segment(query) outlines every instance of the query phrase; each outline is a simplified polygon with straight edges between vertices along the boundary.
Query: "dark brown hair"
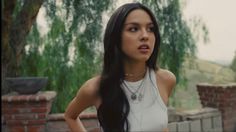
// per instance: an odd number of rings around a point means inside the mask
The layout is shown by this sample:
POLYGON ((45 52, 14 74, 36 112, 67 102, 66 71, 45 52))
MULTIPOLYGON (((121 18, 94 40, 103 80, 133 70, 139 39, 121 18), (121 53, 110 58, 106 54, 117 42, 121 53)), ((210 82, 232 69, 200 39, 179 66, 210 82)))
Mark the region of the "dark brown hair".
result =
POLYGON ((124 76, 123 61, 122 63, 123 57, 123 53, 121 49, 121 35, 123 28, 124 23, 127 16, 130 12, 136 9, 142 9, 148 13, 153 23, 154 27, 153 31, 156 39, 154 49, 152 54, 146 63, 147 66, 152 69, 156 69, 157 68, 156 64, 158 55, 158 51, 160 44, 160 39, 159 28, 154 15, 148 8, 143 5, 139 3, 129 3, 124 5, 123 5, 116 10, 110 18, 106 27, 104 38, 104 61, 103 68, 99 90, 100 95, 102 100, 102 104, 100 106, 98 110, 98 117, 100 124, 102 128, 105 132, 110 131, 117 131, 121 132, 129 130, 129 123, 127 117, 130 110, 130 106, 127 98, 124 92, 121 87, 123 80, 124 76))

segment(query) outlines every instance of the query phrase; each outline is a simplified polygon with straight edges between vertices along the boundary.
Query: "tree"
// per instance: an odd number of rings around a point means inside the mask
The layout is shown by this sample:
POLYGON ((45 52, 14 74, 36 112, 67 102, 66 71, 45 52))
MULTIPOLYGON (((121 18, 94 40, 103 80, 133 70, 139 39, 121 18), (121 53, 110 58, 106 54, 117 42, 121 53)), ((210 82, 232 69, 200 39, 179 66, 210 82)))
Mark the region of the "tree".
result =
MULTIPOLYGON (((233 59, 230 65, 230 67, 235 73, 236 74, 236 52, 235 50, 235 54, 233 59)), ((236 75, 235 76, 235 82, 236 80, 236 75)))
POLYGON ((24 50, 25 43, 25 39, 27 35, 30 30, 32 25, 35 21, 39 10, 43 2, 43 0, 36 0, 38 1, 30 0, 18 1, 18 6, 20 3, 23 7, 18 10, 16 10, 17 0, 2 0, 2 9, 3 13, 2 20, 2 56, 1 60, 2 62, 2 75, 1 73, 2 79, 2 95, 10 91, 6 88, 5 83, 5 77, 8 76, 18 76, 19 74, 18 72, 23 50, 24 50))
MULTIPOLYGON (((49 76, 49 84, 45 90, 54 90, 58 92, 58 97, 56 100, 56 104, 52 111, 64 111, 65 105, 75 94, 80 84, 95 72, 97 64, 99 58, 95 58, 96 54, 95 49, 101 40, 102 26, 102 15, 105 10, 107 10, 111 2, 108 0, 99 1, 95 0, 86 1, 88 0, 64 0, 60 1, 54 0, 36 0, 38 1, 28 0, 21 1, 13 0, 8 1, 3 0, 2 5, 3 14, 2 21, 2 45, 2 80, 4 83, 4 78, 7 76, 49 76), (46 18, 50 25, 50 29, 47 35, 41 36, 38 28, 35 22, 37 14, 41 6, 46 9, 46 18), (75 48, 75 54, 73 59, 70 58, 70 49, 74 46, 75 48), (28 37, 29 30, 32 29, 28 37), (64 95, 68 93, 68 97, 64 95), (63 105, 59 105, 64 101, 63 105), (44 47, 45 50, 40 50, 44 47)), ((9 93, 9 88, 8 90, 2 82, 2 94, 9 93)))
POLYGON ((73 98, 81 85, 93 75, 99 71, 101 63, 100 58, 100 53, 96 50, 102 45, 101 41, 102 27, 103 27, 102 18, 103 13, 110 7, 112 8, 110 0, 102 0, 104 1, 92 0, 89 1, 85 0, 66 0, 59 2, 55 0, 47 0, 41 8, 46 10, 46 14, 45 19, 47 20, 49 27, 49 31, 43 37, 40 33, 40 27, 35 23, 27 39, 27 44, 28 50, 24 52, 24 56, 21 67, 21 75, 46 76, 49 78, 48 84, 46 90, 52 90, 57 91, 57 97, 54 103, 53 102, 52 112, 63 112, 71 99, 73 98))

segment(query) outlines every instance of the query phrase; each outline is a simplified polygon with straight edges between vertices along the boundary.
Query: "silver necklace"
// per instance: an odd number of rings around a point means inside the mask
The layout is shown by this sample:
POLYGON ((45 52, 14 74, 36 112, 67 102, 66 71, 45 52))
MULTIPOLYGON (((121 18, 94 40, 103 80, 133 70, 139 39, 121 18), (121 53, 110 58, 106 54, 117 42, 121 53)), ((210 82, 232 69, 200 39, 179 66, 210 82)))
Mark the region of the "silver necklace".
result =
POLYGON ((124 84, 127 89, 131 94, 130 97, 132 101, 134 101, 138 99, 138 101, 141 101, 143 97, 144 96, 140 93, 138 94, 139 91, 142 87, 143 81, 144 83, 144 77, 142 81, 140 84, 137 89, 133 92, 129 87, 127 83, 124 81, 124 84))

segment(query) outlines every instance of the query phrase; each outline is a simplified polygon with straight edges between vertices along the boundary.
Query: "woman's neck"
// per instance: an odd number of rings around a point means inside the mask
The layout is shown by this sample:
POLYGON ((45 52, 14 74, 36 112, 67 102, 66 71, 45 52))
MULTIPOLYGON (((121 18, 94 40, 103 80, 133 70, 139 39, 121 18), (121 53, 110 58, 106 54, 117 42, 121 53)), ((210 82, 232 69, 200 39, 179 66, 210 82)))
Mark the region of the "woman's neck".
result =
POLYGON ((144 76, 146 72, 146 63, 144 62, 138 62, 134 63, 128 62, 124 62, 124 79, 128 81, 136 81, 141 80, 144 76))

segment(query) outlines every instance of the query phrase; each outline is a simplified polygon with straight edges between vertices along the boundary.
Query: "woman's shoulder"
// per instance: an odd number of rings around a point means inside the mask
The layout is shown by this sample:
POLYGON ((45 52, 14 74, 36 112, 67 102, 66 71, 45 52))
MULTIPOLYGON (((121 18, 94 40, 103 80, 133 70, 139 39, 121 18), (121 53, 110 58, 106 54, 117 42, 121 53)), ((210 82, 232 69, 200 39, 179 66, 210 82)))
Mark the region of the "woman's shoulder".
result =
POLYGON ((170 71, 166 69, 162 69, 160 67, 157 71, 156 69, 156 74, 158 78, 166 82, 171 83, 176 83, 176 78, 174 74, 170 71))
POLYGON ((85 94, 88 95, 92 96, 97 95, 99 88, 100 82, 100 78, 101 78, 98 74, 98 76, 93 77, 85 82, 81 87, 80 90, 81 91, 85 94))
POLYGON ((164 89, 165 88, 169 98, 170 94, 171 96, 172 91, 176 84, 176 78, 175 76, 171 71, 164 69, 159 68, 156 72, 156 76, 158 81, 162 84, 163 87, 164 85, 164 89))

